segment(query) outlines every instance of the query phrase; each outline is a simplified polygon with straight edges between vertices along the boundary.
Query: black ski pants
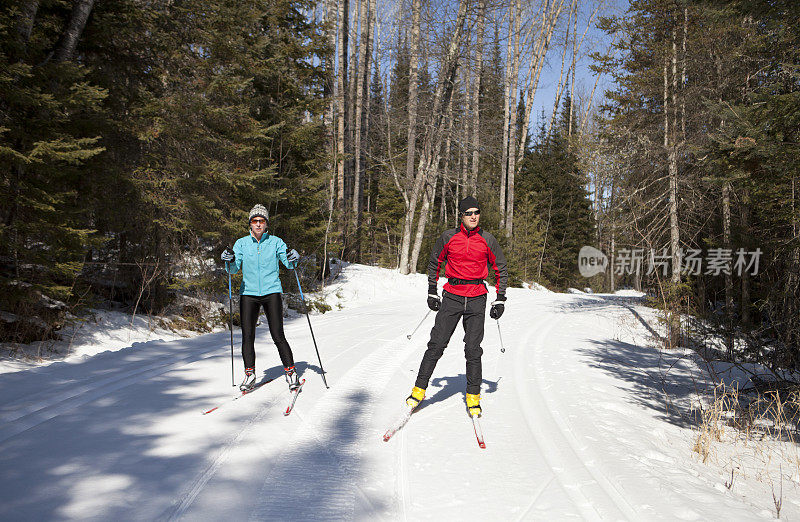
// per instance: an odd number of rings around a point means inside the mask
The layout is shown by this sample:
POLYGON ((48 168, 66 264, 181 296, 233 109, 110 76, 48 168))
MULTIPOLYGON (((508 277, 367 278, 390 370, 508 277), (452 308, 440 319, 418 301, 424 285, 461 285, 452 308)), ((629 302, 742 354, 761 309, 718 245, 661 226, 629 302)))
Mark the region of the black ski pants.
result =
POLYGON ((482 380, 482 369, 481 358, 483 351, 480 345, 483 339, 486 302, 487 298, 485 294, 477 297, 464 297, 444 292, 440 309, 437 313, 427 349, 423 355, 415 385, 421 388, 426 389, 435 367, 442 355, 450 340, 459 321, 463 319, 467 384, 466 392, 470 394, 479 394, 482 380))
POLYGON ((283 315, 281 293, 273 293, 261 296, 240 295, 240 311, 242 330, 242 352, 245 368, 255 368, 255 353, 254 346, 256 325, 260 309, 264 309, 272 338, 277 347, 283 366, 287 368, 294 365, 293 356, 291 349, 285 337, 283 327, 283 315))

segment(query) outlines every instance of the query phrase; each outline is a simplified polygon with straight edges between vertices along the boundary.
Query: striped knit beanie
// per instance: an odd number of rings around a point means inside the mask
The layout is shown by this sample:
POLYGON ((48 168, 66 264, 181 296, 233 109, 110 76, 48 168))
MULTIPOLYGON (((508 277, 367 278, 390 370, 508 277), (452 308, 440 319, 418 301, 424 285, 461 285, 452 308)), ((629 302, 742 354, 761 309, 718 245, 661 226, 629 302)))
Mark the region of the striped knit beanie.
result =
POLYGON ((268 210, 264 206, 260 204, 256 204, 250 211, 249 215, 248 222, 250 221, 255 217, 262 217, 266 220, 268 220, 268 210))

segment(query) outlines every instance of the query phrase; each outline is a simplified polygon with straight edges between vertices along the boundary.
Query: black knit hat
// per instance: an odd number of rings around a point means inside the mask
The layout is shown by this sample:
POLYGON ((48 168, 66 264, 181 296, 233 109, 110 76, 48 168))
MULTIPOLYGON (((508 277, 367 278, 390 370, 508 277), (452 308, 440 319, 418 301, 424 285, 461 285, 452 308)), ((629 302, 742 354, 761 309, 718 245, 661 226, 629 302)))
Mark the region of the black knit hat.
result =
POLYGON ((471 196, 467 196, 459 202, 458 208, 460 213, 464 212, 471 208, 479 208, 478 202, 475 198, 471 196))

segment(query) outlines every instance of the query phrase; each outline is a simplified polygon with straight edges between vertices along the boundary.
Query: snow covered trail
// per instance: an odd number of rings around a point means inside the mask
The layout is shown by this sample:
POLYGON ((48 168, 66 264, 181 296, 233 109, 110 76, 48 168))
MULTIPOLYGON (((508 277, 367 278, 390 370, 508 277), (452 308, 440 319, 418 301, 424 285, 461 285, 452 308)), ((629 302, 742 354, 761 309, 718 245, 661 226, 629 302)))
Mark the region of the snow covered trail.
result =
MULTIPOLYGON (((411 387, 434 320, 432 313, 410 341, 406 337, 425 314, 426 278, 355 265, 346 268, 336 295, 345 296, 344 308, 311 318, 331 389, 324 389, 305 317, 286 321, 286 333, 306 382, 292 415, 282 416, 289 396, 266 325, 257 332, 257 369, 276 381, 206 416, 201 412, 233 396, 227 332, 170 342, 154 341, 76 361, 0 375, 0 520, 118 519, 123 520, 381 520, 456 519, 479 520, 673 520, 770 518, 769 506, 724 488, 714 470, 692 460, 690 434, 677 406, 664 411, 663 387, 678 399, 692 389, 692 366, 679 358, 667 360, 644 343, 646 309, 620 296, 561 294, 512 289, 501 324, 506 353, 500 354, 496 322, 487 318, 484 342, 483 426, 487 449, 478 448, 464 402, 466 379, 460 326, 436 369, 426 399, 401 432, 385 444, 381 435, 398 413, 411 387), (668 367, 673 378, 668 385, 662 376, 668 367)), ((789 500, 783 513, 800 514, 800 508, 789 500)), ((237 379, 242 377, 237 347, 237 379)))

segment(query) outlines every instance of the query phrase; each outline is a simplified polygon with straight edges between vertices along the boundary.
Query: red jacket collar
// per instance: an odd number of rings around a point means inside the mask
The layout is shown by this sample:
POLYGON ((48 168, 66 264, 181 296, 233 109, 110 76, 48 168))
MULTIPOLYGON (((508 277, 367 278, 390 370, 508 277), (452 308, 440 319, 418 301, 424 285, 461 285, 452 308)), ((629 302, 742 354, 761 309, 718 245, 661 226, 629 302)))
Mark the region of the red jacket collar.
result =
POLYGON ((476 234, 480 231, 480 226, 476 226, 473 230, 469 231, 466 228, 462 222, 460 225, 460 231, 462 232, 469 237, 470 236, 476 234))

